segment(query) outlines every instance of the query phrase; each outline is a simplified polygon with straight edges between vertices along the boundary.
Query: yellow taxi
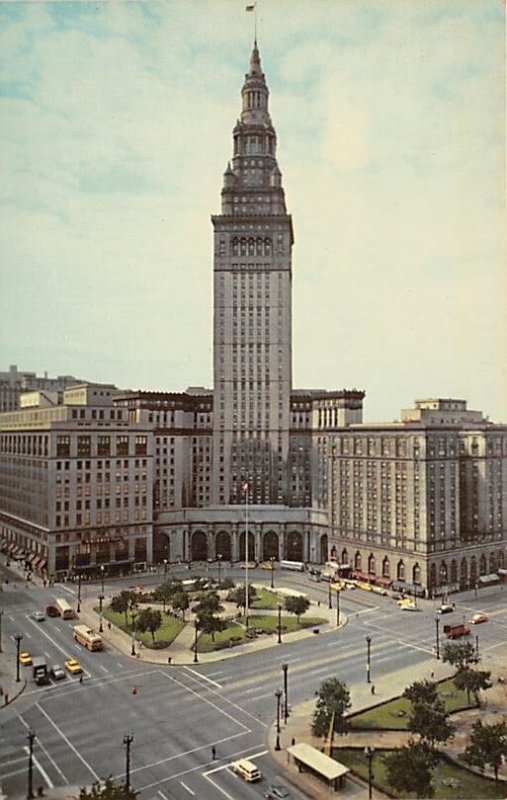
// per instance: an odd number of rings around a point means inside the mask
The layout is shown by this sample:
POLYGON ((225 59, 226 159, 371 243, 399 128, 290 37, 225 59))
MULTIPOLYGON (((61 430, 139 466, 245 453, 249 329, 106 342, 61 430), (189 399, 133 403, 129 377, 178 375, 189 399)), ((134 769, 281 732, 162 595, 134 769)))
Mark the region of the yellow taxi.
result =
POLYGON ((65 660, 64 665, 68 672, 72 674, 79 674, 83 672, 82 668, 79 662, 73 658, 65 660))
POLYGON ((19 660, 20 664, 27 666, 32 664, 32 655, 28 652, 21 652, 19 656, 19 660))

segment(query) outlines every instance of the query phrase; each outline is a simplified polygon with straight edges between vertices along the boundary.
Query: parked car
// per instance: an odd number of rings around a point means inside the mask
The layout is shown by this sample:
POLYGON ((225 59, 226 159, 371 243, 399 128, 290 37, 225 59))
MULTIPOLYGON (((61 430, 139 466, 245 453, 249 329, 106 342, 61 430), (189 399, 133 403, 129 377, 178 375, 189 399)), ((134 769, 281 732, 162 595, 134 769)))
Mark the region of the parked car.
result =
POLYGON ((413 603, 403 603, 405 604, 399 606, 401 611, 406 611, 417 612, 421 611, 421 608, 413 603))
POLYGON ((73 658, 69 658, 64 663, 65 667, 69 673, 74 674, 78 674, 83 672, 82 668, 79 662, 73 658))
POLYGON ((32 655, 28 652, 21 652, 19 656, 19 663, 25 666, 33 665, 32 664, 32 655))
POLYGON ((486 614, 480 613, 475 613, 468 621, 472 624, 476 624, 483 623, 488 621, 488 617, 486 614))
POLYGON ((40 622, 44 621, 46 619, 46 615, 44 612, 40 611, 37 611, 33 612, 32 617, 35 621, 40 622))
POLYGON ((443 604, 437 609, 437 613, 440 614, 452 613, 454 610, 454 606, 451 604, 443 604))
POLYGON ((53 665, 51 668, 50 672, 51 676, 54 680, 61 680, 65 678, 66 674, 64 670, 61 666, 57 665, 53 665))

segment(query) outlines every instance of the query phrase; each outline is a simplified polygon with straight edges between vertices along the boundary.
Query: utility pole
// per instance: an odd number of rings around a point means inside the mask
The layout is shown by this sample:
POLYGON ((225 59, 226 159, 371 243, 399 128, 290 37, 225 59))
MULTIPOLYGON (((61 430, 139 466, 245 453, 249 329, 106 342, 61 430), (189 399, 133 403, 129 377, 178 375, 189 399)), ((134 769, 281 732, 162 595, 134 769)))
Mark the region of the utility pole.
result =
POLYGON ((2 647, 2 624, 3 610, 0 610, 0 653, 2 653, 3 652, 2 647))
POLYGON ((278 635, 278 643, 282 643, 281 632, 281 616, 282 606, 279 602, 278 607, 278 623, 277 627, 278 635))
POLYGON ((125 785, 125 790, 127 797, 130 791, 130 753, 131 745, 134 739, 133 733, 124 735, 123 742, 126 748, 126 762, 125 785))
POLYGON ((366 636, 367 650, 367 683, 371 683, 371 638, 370 636, 366 636))
POLYGON ((277 705, 276 714, 276 737, 275 750, 279 751, 281 749, 280 742, 280 706, 282 691, 281 689, 277 689, 275 692, 276 701, 277 705))
POLYGON ((78 571, 78 586, 77 607, 77 613, 81 613, 81 573, 82 572, 78 571))
POLYGON ((340 591, 338 588, 336 591, 336 623, 337 627, 339 627, 340 621, 340 591))

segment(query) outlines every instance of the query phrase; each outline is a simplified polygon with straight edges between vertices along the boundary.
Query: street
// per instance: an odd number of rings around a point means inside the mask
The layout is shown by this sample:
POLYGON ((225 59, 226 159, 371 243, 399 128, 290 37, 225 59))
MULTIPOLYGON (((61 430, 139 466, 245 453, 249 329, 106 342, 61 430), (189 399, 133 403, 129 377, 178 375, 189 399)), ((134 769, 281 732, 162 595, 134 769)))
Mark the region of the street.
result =
MULTIPOLYGON (((325 679, 337 676, 350 687, 366 683, 369 675, 372 686, 395 676, 398 671, 433 658, 436 639, 435 602, 422 601, 420 613, 401 612, 394 599, 356 590, 341 592, 341 611, 348 623, 339 629, 291 642, 287 635, 281 645, 245 653, 240 657, 178 667, 143 663, 108 648, 101 652, 89 652, 72 641, 72 622, 57 618, 36 622, 30 615, 55 596, 75 597, 76 586, 67 584, 45 589, 12 578, 0 598, 3 619, 1 673, 15 669, 15 633, 22 633, 21 649, 39 655, 45 654, 50 664, 62 664, 67 657, 77 657, 85 670, 82 684, 75 675, 46 687, 35 686, 30 667, 21 667, 21 677, 28 679, 24 693, 0 712, 0 783, 7 797, 25 796, 29 729, 36 733, 33 748, 34 786, 86 785, 99 778, 125 776, 126 761, 125 734, 133 734, 129 778, 145 799, 196 798, 260 798, 268 782, 287 781, 270 755, 266 740, 277 711, 275 691, 283 685, 282 663, 287 663, 289 707, 310 699, 325 679), (254 759, 265 779, 259 784, 246 784, 231 771, 231 763, 244 756, 254 759), (370 640, 370 670, 367 669, 367 636, 370 640)), ((440 647, 443 642, 443 623, 449 618, 459 621, 478 611, 489 614, 489 623, 473 626, 470 640, 479 648, 485 667, 506 640, 506 612, 502 587, 494 587, 476 598, 473 592, 455 596, 456 611, 440 620, 440 647)), ((327 604, 328 586, 324 583, 311 583, 304 574, 276 573, 277 584, 306 591, 314 599, 327 604)), ((106 596, 134 583, 131 577, 122 584, 116 581, 106 584, 106 596)), ((145 576, 137 583, 160 582, 161 576, 145 576)), ((291 786, 292 797, 299 799, 307 796, 291 786)), ((288 746, 281 721, 281 747, 288 746)), ((270 580, 257 569, 254 580, 270 580)), ((85 591, 98 591, 96 585, 88 585, 85 591)))

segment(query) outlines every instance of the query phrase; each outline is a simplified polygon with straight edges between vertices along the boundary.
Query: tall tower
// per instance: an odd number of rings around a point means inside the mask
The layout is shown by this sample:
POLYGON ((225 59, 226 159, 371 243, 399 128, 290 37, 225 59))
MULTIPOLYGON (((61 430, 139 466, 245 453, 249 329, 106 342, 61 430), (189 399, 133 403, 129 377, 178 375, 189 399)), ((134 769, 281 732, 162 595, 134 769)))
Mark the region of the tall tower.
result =
POLYGON ((233 157, 225 172, 222 193, 222 214, 211 217, 214 230, 214 395, 212 504, 217 505, 244 503, 243 482, 248 481, 249 502, 255 505, 285 504, 287 497, 287 463, 289 448, 289 422, 292 373, 291 356, 291 253, 293 242, 292 221, 286 210, 284 192, 276 159, 276 135, 268 110, 269 93, 261 65, 256 41, 242 89, 242 112, 233 132, 233 157))

